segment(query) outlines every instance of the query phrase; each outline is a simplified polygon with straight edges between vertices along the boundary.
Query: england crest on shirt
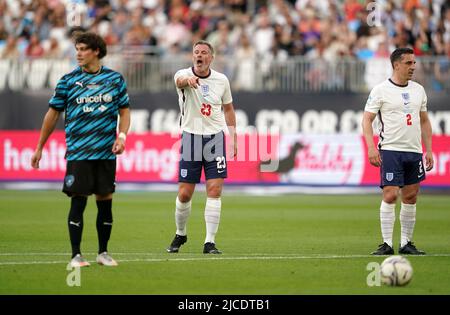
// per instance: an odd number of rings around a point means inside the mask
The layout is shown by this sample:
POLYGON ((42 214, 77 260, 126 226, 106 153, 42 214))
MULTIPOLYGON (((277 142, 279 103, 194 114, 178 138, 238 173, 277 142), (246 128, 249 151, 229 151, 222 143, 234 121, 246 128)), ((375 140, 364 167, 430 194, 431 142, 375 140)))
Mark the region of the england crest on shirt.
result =
POLYGON ((409 93, 402 93, 402 97, 404 105, 407 106, 409 105, 410 101, 410 97, 409 93))
POLYGON ((187 175, 187 169, 181 169, 180 172, 181 177, 185 178, 187 175))
POLYGON ((209 92, 209 85, 201 85, 201 88, 203 96, 208 96, 209 92))

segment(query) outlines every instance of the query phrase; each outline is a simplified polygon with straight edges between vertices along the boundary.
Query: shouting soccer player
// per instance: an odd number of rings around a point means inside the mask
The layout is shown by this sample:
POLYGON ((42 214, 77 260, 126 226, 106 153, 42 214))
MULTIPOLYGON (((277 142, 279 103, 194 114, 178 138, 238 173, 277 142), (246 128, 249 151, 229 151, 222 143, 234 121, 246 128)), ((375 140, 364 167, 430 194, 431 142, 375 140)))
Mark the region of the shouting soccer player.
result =
POLYGON ((370 94, 366 104, 362 123, 363 131, 368 150, 368 156, 370 163, 380 169, 381 182, 380 186, 383 190, 383 198, 380 209, 380 217, 383 242, 372 255, 389 255, 394 254, 392 241, 395 218, 395 208, 398 195, 401 189, 401 208, 400 212, 401 234, 401 240, 399 254, 422 255, 426 253, 418 250, 412 242, 413 231, 416 219, 416 203, 420 182, 425 179, 425 171, 429 171, 433 168, 432 143, 432 131, 427 112, 427 98, 424 88, 419 84, 411 80, 415 69, 416 63, 412 48, 398 48, 390 56, 393 69, 393 74, 391 78, 374 87, 370 94), (374 145, 372 123, 378 114, 380 129, 378 149, 374 145), (422 156, 422 137, 426 150, 424 166, 422 156))
POLYGON ((225 147, 224 127, 228 126, 233 145, 233 156, 237 155, 236 126, 236 121, 229 81, 225 75, 211 69, 210 65, 214 57, 213 47, 207 41, 199 41, 193 45, 193 67, 180 70, 175 74, 174 78, 178 94, 181 113, 182 145, 179 166, 179 187, 176 201, 175 220, 177 229, 175 237, 166 251, 173 253, 178 252, 181 245, 187 241, 186 223, 191 212, 191 201, 195 188, 196 183, 200 182, 202 169, 205 170, 207 197, 204 215, 206 226, 206 236, 204 244, 203 253, 208 254, 218 254, 222 253, 215 247, 215 236, 219 226, 221 210, 221 197, 223 182, 227 175, 227 165, 225 147))

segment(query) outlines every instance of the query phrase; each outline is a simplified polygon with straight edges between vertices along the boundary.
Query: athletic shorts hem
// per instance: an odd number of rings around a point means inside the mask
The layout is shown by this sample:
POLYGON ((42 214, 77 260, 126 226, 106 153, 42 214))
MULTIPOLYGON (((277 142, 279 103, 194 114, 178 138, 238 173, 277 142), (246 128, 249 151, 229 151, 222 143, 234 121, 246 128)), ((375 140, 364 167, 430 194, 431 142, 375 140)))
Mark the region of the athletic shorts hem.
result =
POLYGON ((206 180, 213 179, 221 178, 223 179, 227 178, 227 174, 214 174, 212 175, 207 177, 206 180))
POLYGON ((200 180, 196 181, 197 180, 182 179, 178 179, 178 182, 181 183, 187 183, 196 184, 200 183, 200 180))
POLYGON ((382 184, 378 187, 382 188, 386 186, 391 186, 403 188, 404 186, 417 184, 425 180, 426 179, 425 176, 422 176, 421 178, 416 181, 414 181, 406 183, 398 184, 394 183, 390 184, 382 184))

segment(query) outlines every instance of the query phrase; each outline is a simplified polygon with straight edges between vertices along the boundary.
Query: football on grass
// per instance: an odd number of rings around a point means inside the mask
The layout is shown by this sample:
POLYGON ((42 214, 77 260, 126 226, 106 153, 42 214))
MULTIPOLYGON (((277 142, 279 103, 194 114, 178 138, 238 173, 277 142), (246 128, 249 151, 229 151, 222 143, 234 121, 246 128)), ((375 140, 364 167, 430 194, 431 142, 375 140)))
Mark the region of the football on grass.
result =
POLYGON ((385 259, 382 263, 380 268, 381 280, 382 283, 391 286, 402 286, 407 285, 411 281, 413 273, 413 269, 410 263, 407 259, 402 256, 397 255, 393 255, 385 259))

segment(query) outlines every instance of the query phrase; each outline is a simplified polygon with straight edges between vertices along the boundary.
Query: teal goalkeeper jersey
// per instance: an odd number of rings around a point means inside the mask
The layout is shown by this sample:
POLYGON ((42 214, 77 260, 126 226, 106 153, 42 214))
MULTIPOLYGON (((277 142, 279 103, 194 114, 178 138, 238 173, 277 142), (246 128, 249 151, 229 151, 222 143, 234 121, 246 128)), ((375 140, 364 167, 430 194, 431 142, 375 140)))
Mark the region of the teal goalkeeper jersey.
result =
POLYGON ((106 67, 102 66, 101 70, 95 74, 85 72, 79 67, 62 77, 57 84, 54 95, 49 102, 49 106, 58 111, 65 111, 65 122, 66 144, 67 148, 66 155, 67 160, 108 160, 116 158, 111 150, 116 137, 117 124, 119 109, 129 107, 129 99, 125 80, 121 74, 106 67))

